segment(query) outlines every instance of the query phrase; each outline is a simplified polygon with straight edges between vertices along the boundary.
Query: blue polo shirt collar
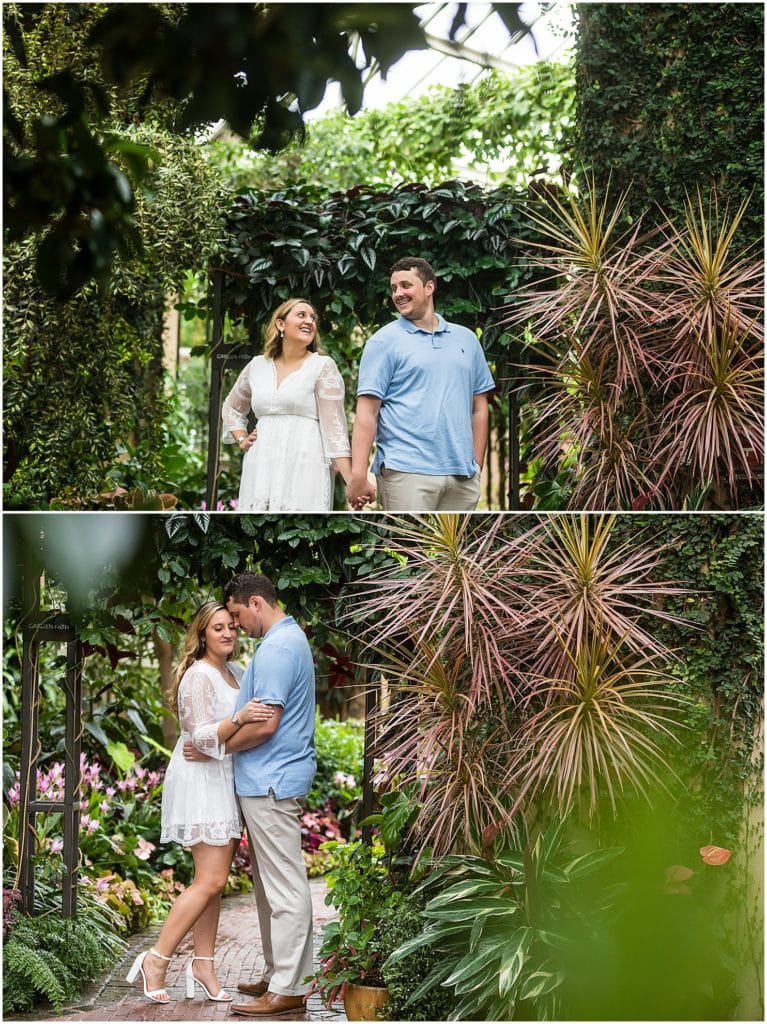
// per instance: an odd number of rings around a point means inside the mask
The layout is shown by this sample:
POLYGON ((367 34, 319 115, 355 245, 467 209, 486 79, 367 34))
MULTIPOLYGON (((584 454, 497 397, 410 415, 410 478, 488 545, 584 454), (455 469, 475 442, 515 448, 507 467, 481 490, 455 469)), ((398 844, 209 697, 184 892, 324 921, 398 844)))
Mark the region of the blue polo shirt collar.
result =
POLYGON ((271 635, 280 629, 295 623, 294 617, 288 615, 284 618, 273 624, 264 635, 263 639, 271 635))
MULTIPOLYGON (((419 333, 423 333, 430 336, 432 332, 418 326, 400 314, 399 320, 401 325, 407 332, 412 334, 419 333)), ((449 332, 449 324, 441 315, 437 313, 437 326, 434 332, 436 334, 444 332, 449 332)))

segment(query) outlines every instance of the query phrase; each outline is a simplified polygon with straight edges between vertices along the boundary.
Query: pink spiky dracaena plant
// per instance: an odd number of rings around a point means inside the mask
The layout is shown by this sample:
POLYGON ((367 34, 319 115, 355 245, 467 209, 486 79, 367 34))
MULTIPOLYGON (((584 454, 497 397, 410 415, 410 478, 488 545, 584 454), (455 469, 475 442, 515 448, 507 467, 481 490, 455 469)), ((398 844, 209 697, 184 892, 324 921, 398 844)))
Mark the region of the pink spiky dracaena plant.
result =
POLYGON ((763 456, 763 265, 750 248, 739 248, 738 231, 746 204, 732 214, 720 212, 715 192, 706 206, 700 194, 687 204, 681 227, 665 217, 661 226, 642 235, 639 224, 620 235, 618 227, 626 196, 621 194, 609 214, 609 188, 601 200, 592 185, 586 195, 546 193, 546 202, 530 208, 530 217, 541 239, 531 244, 530 258, 541 279, 521 289, 502 316, 509 331, 523 331, 531 356, 529 372, 539 385, 533 398, 533 451, 549 468, 574 463, 568 507, 588 509, 682 507, 697 494, 708 492, 716 507, 736 507, 761 485, 763 456))
POLYGON ((657 578, 662 555, 643 537, 616 539, 614 520, 600 516, 500 517, 437 516, 386 517, 384 547, 396 555, 396 563, 358 586, 347 614, 364 651, 360 662, 386 678, 391 698, 378 720, 376 753, 391 777, 420 784, 419 844, 437 851, 477 849, 518 810, 555 798, 563 811, 576 804, 595 814, 602 798, 614 806, 622 789, 644 790, 667 770, 661 749, 673 730, 678 698, 673 691, 673 655, 653 631, 653 622, 674 618, 662 608, 664 600, 682 593, 678 587, 657 578), (541 742, 549 726, 556 741, 541 742))

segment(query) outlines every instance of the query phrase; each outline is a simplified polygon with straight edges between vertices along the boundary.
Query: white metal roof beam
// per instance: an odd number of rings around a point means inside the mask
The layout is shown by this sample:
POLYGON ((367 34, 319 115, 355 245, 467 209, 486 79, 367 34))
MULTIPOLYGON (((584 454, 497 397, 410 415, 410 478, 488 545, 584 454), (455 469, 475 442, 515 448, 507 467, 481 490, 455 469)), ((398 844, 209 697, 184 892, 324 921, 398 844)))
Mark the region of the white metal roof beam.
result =
POLYGON ((455 58, 466 60, 484 67, 492 67, 502 71, 509 72, 519 68, 521 64, 505 60, 500 56, 479 51, 459 43, 455 43, 443 38, 426 33, 426 40, 430 48, 455 58))

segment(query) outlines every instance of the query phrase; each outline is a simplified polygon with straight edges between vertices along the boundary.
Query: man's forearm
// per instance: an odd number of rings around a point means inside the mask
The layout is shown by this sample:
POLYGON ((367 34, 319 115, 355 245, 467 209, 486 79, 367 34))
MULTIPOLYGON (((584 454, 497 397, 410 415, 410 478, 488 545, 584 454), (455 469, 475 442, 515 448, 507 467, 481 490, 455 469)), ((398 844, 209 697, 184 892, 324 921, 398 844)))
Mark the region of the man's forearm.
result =
POLYGON ((352 477, 365 477, 367 473, 371 449, 376 435, 378 415, 358 402, 352 433, 352 465, 351 469, 352 477))
POLYGON ((273 736, 275 731, 271 721, 258 723, 247 723, 241 726, 238 730, 225 744, 225 749, 227 754, 252 748, 261 745, 273 736))
POLYGON ((487 400, 480 405, 474 408, 472 415, 472 431, 474 455, 475 460, 480 467, 483 466, 487 447, 489 430, 489 412, 487 400))

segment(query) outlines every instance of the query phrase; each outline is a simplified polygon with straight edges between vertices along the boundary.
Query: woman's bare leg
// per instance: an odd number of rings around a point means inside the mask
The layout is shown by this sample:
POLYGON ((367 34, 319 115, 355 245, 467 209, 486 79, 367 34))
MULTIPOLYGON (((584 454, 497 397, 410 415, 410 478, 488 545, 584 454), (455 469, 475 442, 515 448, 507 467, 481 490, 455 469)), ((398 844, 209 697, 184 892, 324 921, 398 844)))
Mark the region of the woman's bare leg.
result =
MULTIPOLYGON (((216 899, 211 899, 206 909, 195 924, 193 930, 194 950, 195 956, 213 956, 216 944, 221 904, 221 895, 216 899)), ((217 995, 221 989, 216 976, 214 963, 207 960, 199 960, 194 963, 193 971, 196 978, 203 982, 212 995, 217 995)))
MULTIPOLYGON (((216 927, 213 931, 212 942, 214 946, 221 895, 226 883, 237 843, 234 839, 224 846, 216 846, 204 843, 195 844, 192 849, 195 866, 195 875, 193 881, 175 900, 153 949, 166 956, 171 956, 186 935, 207 912, 210 904, 214 903, 216 927)), ((149 954, 144 961, 144 969, 147 980, 147 988, 151 990, 163 988, 167 962, 149 954)), ((204 961, 195 964, 195 974, 208 984, 204 967, 213 968, 211 963, 204 961)), ((212 944, 211 952, 203 954, 196 948, 197 955, 212 955, 212 944)), ((209 986, 212 994, 218 994, 209 986)))

